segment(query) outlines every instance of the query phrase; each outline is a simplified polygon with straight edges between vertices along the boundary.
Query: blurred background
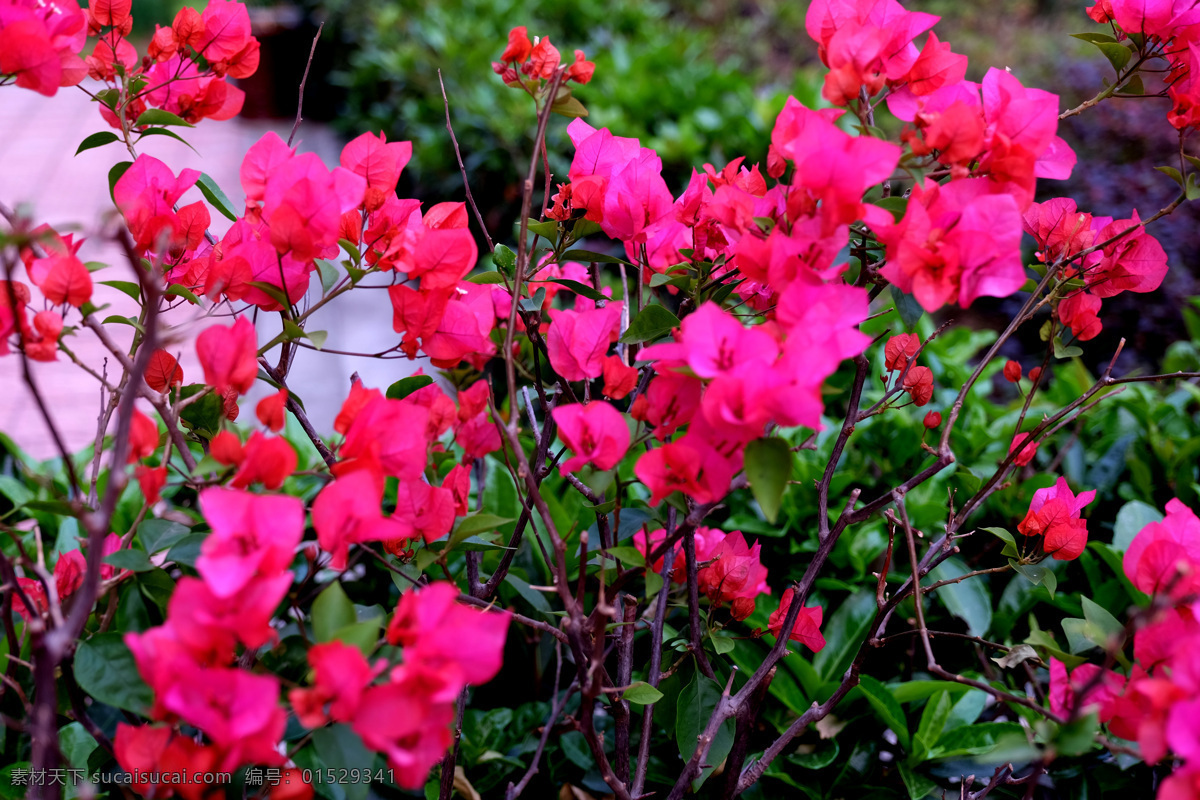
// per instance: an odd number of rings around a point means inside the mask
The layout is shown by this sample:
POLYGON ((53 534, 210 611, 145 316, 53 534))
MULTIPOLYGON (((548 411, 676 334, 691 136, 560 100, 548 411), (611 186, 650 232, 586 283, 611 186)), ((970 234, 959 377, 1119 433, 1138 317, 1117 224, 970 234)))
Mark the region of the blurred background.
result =
MULTIPOLYGON (((278 105, 248 112, 289 116, 295 108, 294 83, 319 20, 326 24, 314 68, 321 71, 306 99, 306 115, 324 117, 346 137, 369 129, 414 142, 414 159, 404 173, 399 193, 432 201, 461 198, 464 192, 445 124, 438 70, 444 78, 454 124, 474 193, 493 235, 509 232, 519 209, 519 178, 532 144, 531 107, 523 93, 506 88, 489 70, 513 25, 527 25, 531 35, 548 35, 566 56, 578 47, 597 65, 594 80, 578 91, 592 125, 637 138, 661 154, 669 186, 681 191, 691 171, 707 162, 719 167, 743 154, 749 163, 764 160, 772 123, 789 94, 809 105, 819 104, 823 69, 803 25, 807 3, 790 0, 688 0, 672 3, 637 0, 445 0, 433 4, 419 0, 321 0, 292 6, 260 5, 255 13, 289 21, 272 36, 270 68, 259 71, 264 82, 276 82, 255 95, 278 105)), ((1097 94, 1112 68, 1093 46, 1068 34, 1102 29, 1086 17, 1084 0, 995 0, 983 3, 948 0, 910 0, 905 7, 941 15, 938 36, 971 59, 968 78, 979 80, 990 67, 1010 68, 1024 83, 1060 93, 1065 109, 1097 94)), ((1127 218, 1134 207, 1145 217, 1172 201, 1177 187, 1153 166, 1178 163, 1178 136, 1165 120, 1167 100, 1112 100, 1066 122, 1060 131, 1081 157, 1070 182, 1041 181, 1039 198, 1066 195, 1092 214, 1127 218)), ((1196 261, 1200 246, 1196 208, 1187 205, 1154 228, 1172 260, 1164 287, 1151 295, 1124 294, 1105 303, 1106 332, 1088 350, 1098 362, 1115 348, 1117 331, 1130 338, 1127 358, 1159 365, 1171 343, 1188 338, 1179 301, 1198 294, 1196 261)), ((551 170, 565 176, 572 151, 562 123, 549 130, 551 170)), ((1001 323, 1009 304, 996 302, 971 309, 983 324, 1001 323)))
MULTIPOLYGON (((576 90, 594 126, 637 138, 661 154, 668 185, 681 192, 693 167, 724 164, 744 154, 748 163, 764 160, 774 118, 789 94, 812 106, 819 105, 822 68, 803 25, 807 3, 790 0, 688 0, 672 3, 637 0, 371 0, 249 0, 255 32, 263 44, 259 72, 239 84, 248 96, 242 116, 227 123, 204 122, 187 136, 200 155, 160 136, 147 150, 177 169, 192 165, 214 176, 236 203, 241 197, 236 171, 247 147, 268 129, 286 138, 296 112, 297 88, 318 24, 325 23, 307 85, 299 146, 334 164, 342 142, 366 130, 414 142, 414 157, 402 176, 398 193, 431 203, 465 197, 445 121, 438 75, 441 71, 473 193, 497 242, 511 239, 520 203, 518 170, 527 166, 534 125, 531 103, 522 92, 507 88, 491 70, 512 26, 527 25, 530 35, 549 36, 566 57, 580 48, 597 64, 593 82, 576 90)), ((1113 70, 1094 47, 1068 34, 1100 30, 1084 13, 1088 3, 1077 0, 995 0, 985 3, 909 0, 906 7, 942 15, 938 36, 972 59, 968 78, 979 80, 990 67, 1010 68, 1024 83, 1060 93, 1064 109, 1098 93, 1113 70)), ((0 150, 7 163, 26 164, 0 178, 0 196, 8 203, 29 202, 39 218, 57 224, 75 221, 94 228, 109 205, 104 174, 113 157, 102 149, 64 160, 82 138, 103 127, 93 105, 75 90, 47 105, 31 93, 7 91, 0 112, 5 131, 0 150)), ((1111 100, 1064 123, 1059 130, 1081 157, 1071 181, 1040 181, 1038 197, 1071 196, 1083 211, 1126 219, 1134 207, 1146 217, 1173 199, 1176 185, 1153 166, 1178 163, 1178 136, 1165 120, 1167 100, 1111 100)), ((1181 311, 1196 294, 1200 235, 1195 205, 1185 205, 1153 229, 1169 254, 1171 269, 1161 289, 1148 295, 1125 293, 1104 303, 1105 332, 1086 349, 1088 366, 1108 361, 1119 334, 1130 338, 1119 368, 1198 369, 1200 358, 1189 339, 1200 339, 1200 315, 1181 311)), ((385 385, 420 365, 402 361, 379 362, 304 352, 295 384, 318 379, 315 399, 305 398, 319 428, 327 430, 355 371, 369 383, 385 385)), ((359 292, 370 307, 343 306, 328 321, 332 349, 360 350, 364 332, 390 338, 390 312, 383 292, 359 292)), ((176 0, 134 0, 135 39, 141 45, 183 5, 176 0)), ((95 385, 67 363, 47 379, 58 398, 95 404, 95 385)), ((0 429, 18 432, 40 452, 45 443, 28 403, 9 402, 0 415, 0 429)), ((979 327, 1003 326, 1017 305, 984 298, 968 311, 949 312, 979 327)), ((572 152, 563 118, 554 118, 548 133, 551 171, 565 176, 572 152)), ((1033 328, 1005 355, 1032 358, 1043 346, 1033 328)), ((98 239, 85 257, 117 262, 98 239)), ((18 379, 12 359, 0 365, 0 385, 18 379)), ((95 434, 82 422, 71 443, 81 447, 95 434)))

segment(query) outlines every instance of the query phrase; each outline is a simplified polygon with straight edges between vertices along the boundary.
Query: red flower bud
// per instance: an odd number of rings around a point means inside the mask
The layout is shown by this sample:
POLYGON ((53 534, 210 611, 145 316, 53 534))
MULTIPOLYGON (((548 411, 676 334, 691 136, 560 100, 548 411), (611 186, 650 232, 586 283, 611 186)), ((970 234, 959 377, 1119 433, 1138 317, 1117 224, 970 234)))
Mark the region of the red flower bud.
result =
POLYGON ((924 418, 923 423, 926 428, 931 430, 939 427, 942 421, 942 415, 936 411, 929 411, 924 418))
POLYGON ((1042 367, 1034 367, 1029 371, 1028 376, 1030 381, 1036 386, 1039 382, 1042 372, 1042 367))
POLYGON ((1006 380, 1013 383, 1019 382, 1022 374, 1022 369, 1019 363, 1013 360, 1008 360, 1003 369, 1003 374, 1006 380))

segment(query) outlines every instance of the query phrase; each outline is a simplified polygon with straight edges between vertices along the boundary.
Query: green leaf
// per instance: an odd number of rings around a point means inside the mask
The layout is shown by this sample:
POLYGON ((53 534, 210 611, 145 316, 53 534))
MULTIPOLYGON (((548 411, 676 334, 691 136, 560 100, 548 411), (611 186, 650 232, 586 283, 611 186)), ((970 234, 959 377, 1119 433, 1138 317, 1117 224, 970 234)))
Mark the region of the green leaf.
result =
POLYGON ((623 264, 635 266, 628 261, 618 257, 581 249, 566 251, 558 261, 573 261, 603 263, 623 264))
POLYGON ((833 615, 824 621, 822 628, 826 638, 826 646, 813 657, 812 665, 823 683, 839 677, 848 669, 867 633, 876 611, 876 601, 874 588, 859 591, 842 602, 833 615))
POLYGON ((151 127, 139 132, 137 141, 139 142, 146 136, 166 136, 174 139, 182 143, 194 152, 199 154, 191 144, 178 134, 164 127, 151 127))
POLYGON ((995 527, 989 527, 981 529, 992 534, 1005 542, 1005 547, 1003 548, 1002 555, 1015 558, 1020 556, 1014 537, 1007 529, 995 527))
POLYGON ((924 313, 923 307, 917 302, 915 298, 899 290, 896 286, 891 286, 891 294, 895 309, 906 328, 911 331, 924 313))
POLYGON ((390 385, 385 393, 388 399, 398 400, 403 399, 418 390, 433 383, 433 378, 425 375, 414 375, 399 380, 390 385))
POLYGON ((775 437, 755 439, 745 447, 744 468, 754 497, 768 521, 772 524, 776 522, 784 493, 792 476, 793 460, 791 449, 785 440, 775 437))
POLYGON ((1122 44, 1106 42, 1096 42, 1094 43, 1111 63, 1117 73, 1120 73, 1128 63, 1132 55, 1131 49, 1127 46, 1122 44))
MULTIPOLYGON (((207 438, 212 438, 220 428, 224 415, 224 406, 222 398, 211 392, 198 400, 191 403, 181 410, 180 417, 184 422, 189 424, 198 432, 203 432, 207 438)), ((191 384, 180 389, 179 395, 181 399, 187 399, 206 388, 201 384, 191 384)))
POLYGON ((166 519, 147 519, 142 524, 138 525, 138 540, 146 550, 146 553, 156 553, 173 546, 177 542, 193 532, 190 528, 177 522, 171 522, 166 519))
POLYGON ((1099 723, 1096 713, 1091 713, 1057 726, 1051 741, 1056 753, 1063 756, 1080 756, 1099 746, 1095 738, 1099 730, 1099 723))
POLYGON ((322 643, 334 640, 339 631, 357 621, 354 607, 338 581, 334 581, 326 589, 321 592, 313 603, 311 619, 313 632, 317 641, 322 643))
POLYGON ((892 196, 885 198, 881 198, 871 203, 890 212, 893 216, 895 221, 899 222, 905 215, 908 203, 908 198, 896 196, 892 196))
POLYGON ((101 131, 88 136, 81 142, 75 154, 78 155, 84 151, 99 147, 109 143, 119 141, 119 137, 114 133, 110 131, 101 131))
POLYGON ((860 679, 859 687, 878 718, 897 735, 900 744, 907 751, 911 750, 911 742, 906 720, 902 707, 883 684, 876 679, 868 675, 862 675, 860 679))
POLYGON ((1057 587, 1057 578, 1055 574, 1049 567, 1036 564, 1022 564, 1010 558, 1009 563, 1014 570, 1035 585, 1044 585, 1052 599, 1057 587))
POLYGON ((664 696, 659 690, 642 681, 638 681, 630 685, 622 694, 622 698, 632 704, 645 705, 656 703, 664 696))
POLYGON ((143 596, 154 604, 161 610, 165 612, 176 587, 175 583, 167 572, 159 567, 140 573, 136 576, 137 585, 143 596))
POLYGON ((141 290, 139 285, 134 282, 118 280, 109 280, 105 281, 99 281, 98 283, 117 289, 136 301, 140 299, 141 290))
POLYGON ((577 294, 598 302, 603 302, 609 300, 606 296, 589 286, 578 281, 567 279, 551 279, 547 281, 533 281, 539 283, 555 283, 577 294))
POLYGON ((195 126, 174 114, 158 108, 151 108, 141 114, 135 122, 133 126, 138 127, 152 125, 173 125, 191 128, 195 126))
POLYGON ((453 548, 456 544, 471 536, 481 533, 494 531, 503 525, 514 520, 487 513, 477 513, 460 519, 450 536, 447 549, 453 548))
POLYGON ((208 202, 220 213, 231 221, 236 221, 238 217, 235 207, 228 197, 221 189, 212 177, 203 172, 195 184, 208 202))
POLYGON ((680 325, 680 320, 670 311, 659 305, 650 305, 645 308, 632 319, 626 332, 619 340, 624 343, 637 343, 654 340, 667 334, 673 329, 680 325))
POLYGON ((466 281, 481 285, 492 285, 503 284, 505 281, 504 275, 498 271, 486 271, 469 277, 466 281))
MULTIPOLYGON (((313 746, 317 756, 326 767, 339 773, 343 770, 369 771, 374 764, 374 754, 367 749, 358 734, 346 725, 336 724, 313 731, 312 737, 313 746)), ((341 782, 338 786, 344 793, 345 800, 362 800, 367 797, 371 784, 366 781, 354 782, 341 782)))
POLYGON ((529 231, 550 241, 553 242, 557 235, 558 227, 558 223, 553 220, 548 220, 544 222, 539 222, 533 219, 529 219, 527 226, 529 231))
POLYGON ((110 197, 115 201, 114 192, 114 188, 116 184, 124 174, 132 165, 132 161, 120 161, 110 168, 108 175, 108 181, 110 193, 110 197))
POLYGON ((336 284, 339 276, 337 265, 332 261, 324 259, 318 259, 314 262, 318 271, 322 288, 324 294, 328 294, 336 284))
POLYGON ((195 294, 185 287, 179 284, 170 284, 165 291, 166 295, 181 297, 194 305, 200 305, 201 301, 195 294))
POLYGON ((1193 172, 1188 175, 1185 192, 1186 200, 1194 200, 1200 197, 1200 185, 1197 184, 1196 179, 1196 173, 1193 172))
POLYGON ((1170 177, 1182 188, 1184 185, 1184 180, 1180 172, 1175 168, 1168 166, 1159 166, 1154 168, 1170 177))
POLYGON ((118 315, 112 315, 105 318, 102 322, 104 324, 121 324, 133 327, 139 331, 144 333, 144 329, 137 319, 131 316, 127 317, 118 315))
POLYGON ((931 747, 935 745, 941 736, 950 715, 953 703, 949 693, 944 691, 930 698, 925 705, 915 738, 915 746, 913 752, 914 762, 920 762, 931 747))
POLYGON ((915 772, 906 764, 902 762, 897 766, 908 793, 910 800, 921 800, 937 789, 937 783, 926 776, 915 772))
POLYGON ((1064 359, 1077 357, 1083 354, 1082 348, 1073 345, 1069 346, 1064 346, 1060 338, 1056 336, 1053 342, 1054 357, 1058 359, 1064 359))
POLYGON ((358 264, 362 261, 362 256, 358 246, 351 240, 339 237, 338 242, 339 247, 346 252, 353 263, 358 264))
POLYGON ((1067 636, 1071 654, 1078 654, 1096 647, 1106 650, 1110 642, 1124 640, 1124 627, 1112 614, 1085 595, 1080 596, 1085 619, 1064 619, 1061 624, 1067 636))
POLYGON ((516 255, 512 249, 503 244, 498 244, 495 249, 492 256, 493 260, 499 270, 509 277, 513 276, 515 268, 516 255))
POLYGON ((108 555, 103 558, 103 563, 111 565, 120 569, 136 572, 146 572, 156 568, 150 562, 146 553, 140 550, 130 549, 120 549, 108 555))
POLYGON ((1114 43, 1117 41, 1114 37, 1108 34, 1091 32, 1070 34, 1074 38, 1093 43, 1101 43, 1105 42, 1114 43))
POLYGON ((1023 727, 1017 722, 985 722, 955 729, 945 732, 928 754, 928 759, 983 755, 995 749, 1000 742, 1014 734, 1024 739, 1023 727))
MULTIPOLYGON (((691 758, 698 745, 698 738, 704 730, 722 695, 722 685, 696 671, 692 680, 679 695, 676 708, 675 737, 680 755, 685 761, 691 758)), ((698 790, 716 767, 724 761, 732 747, 734 734, 734 719, 727 719, 718 729, 705 760, 706 767, 692 785, 693 791, 698 790)))
POLYGON ((376 617, 348 625, 337 630, 333 635, 333 640, 344 642, 359 649, 365 657, 369 657, 374 651, 379 639, 379 633, 381 622, 380 618, 376 617))
POLYGON ((190 533, 182 538, 169 549, 167 555, 168 560, 178 564, 194 567, 200 553, 201 547, 209 534, 203 533, 190 533))
POLYGON ((588 111, 578 99, 570 95, 566 99, 555 102, 551 107, 551 112, 570 118, 579 118, 588 116, 588 111))
POLYGON ((641 552, 635 547, 631 546, 616 546, 607 548, 607 554, 629 565, 645 567, 645 558, 641 552))
POLYGON ((840 750, 837 739, 821 742, 813 752, 796 753, 787 757, 788 762, 806 769, 819 770, 828 766, 836 760, 840 750))
MULTIPOLYGON (((934 593, 950 613, 967 622, 969 635, 981 637, 986 634, 991 624, 992 614, 992 606, 989 594, 983 582, 978 576, 941 587, 934 593)), ((971 571, 963 561, 957 557, 951 557, 930 572, 930 576, 935 581, 952 579, 971 571)))
POLYGON ((139 714, 146 714, 153 702, 153 694, 138 672, 133 655, 126 645, 121 633, 103 633, 95 635, 79 644, 74 659, 74 675, 79 686, 89 695, 102 703, 139 714))
POLYGON ((60 750, 68 763, 68 766, 77 769, 87 769, 89 758, 98 745, 97 741, 83 726, 80 722, 73 722, 60 729, 58 733, 60 750))

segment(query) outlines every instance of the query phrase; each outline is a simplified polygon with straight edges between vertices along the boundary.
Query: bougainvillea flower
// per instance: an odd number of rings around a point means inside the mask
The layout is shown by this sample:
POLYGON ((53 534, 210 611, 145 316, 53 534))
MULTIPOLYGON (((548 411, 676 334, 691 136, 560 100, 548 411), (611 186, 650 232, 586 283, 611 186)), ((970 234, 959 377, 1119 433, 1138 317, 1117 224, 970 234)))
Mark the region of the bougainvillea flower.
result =
POLYGON ((243 491, 214 487, 203 490, 199 495, 200 509, 213 531, 202 544, 195 568, 218 597, 231 597, 257 576, 266 577, 277 575, 288 569, 304 531, 305 513, 300 499, 286 496, 256 495, 243 491))
POLYGON ((928 311, 934 311, 948 303, 956 303, 966 308, 980 295, 1006 297, 1019 289, 1025 280, 1020 248, 1023 221, 1016 202, 1008 195, 992 195, 985 179, 954 180, 943 187, 930 180, 914 188, 904 216, 897 224, 890 215, 871 224, 887 248, 887 263, 880 271, 900 290, 911 294, 928 311))
POLYGON ((412 157, 412 143, 407 141, 387 143, 386 135, 382 132, 378 135, 367 132, 350 141, 342 150, 340 158, 341 166, 364 178, 367 184, 363 205, 367 211, 374 211, 381 207, 388 196, 394 194, 401 173, 412 157))
POLYGON ((546 340, 551 365, 558 374, 568 381, 575 381, 599 377, 603 372, 604 357, 612 340, 619 329, 622 310, 622 302, 609 302, 603 307, 585 311, 553 310, 549 311, 551 322, 546 340))
POLYGON ((358 543, 412 537, 412 528, 397 519, 383 516, 380 507, 383 485, 367 471, 359 470, 339 477, 323 489, 314 502, 312 508, 312 518, 321 548, 331 554, 330 569, 341 570, 346 568, 349 545, 358 543))
POLYGON ((378 669, 373 669, 358 648, 339 641, 313 645, 306 656, 314 674, 314 686, 309 689, 293 689, 287 694, 301 724, 312 729, 322 727, 329 721, 348 723, 352 721, 359 707, 363 693, 378 674, 378 669))
POLYGON ((153 454, 159 445, 159 432, 156 423, 140 411, 134 407, 130 420, 127 463, 132 463, 153 454))
POLYGON ((1098 710, 1100 722, 1108 722, 1112 717, 1114 700, 1125 687, 1126 680, 1124 676, 1110 670, 1103 670, 1103 676, 1097 681, 1102 669, 1094 664, 1082 664, 1069 672, 1064 663, 1051 656, 1050 669, 1049 699, 1052 712, 1068 717, 1075 708, 1077 698, 1082 708, 1098 710), (1079 693, 1089 686, 1093 687, 1080 699, 1079 693))
POLYGON ((634 473, 651 491, 650 505, 656 505, 673 492, 679 491, 702 503, 715 502, 728 491, 729 483, 738 468, 727 458, 703 441, 689 435, 652 449, 640 457, 634 467, 634 473))
POLYGON ((1102 331, 1102 324, 1098 316, 1102 303, 1100 297, 1083 290, 1077 290, 1062 298, 1058 304, 1058 312, 1060 321, 1069 328, 1078 341, 1087 341, 1096 337, 1102 331))
POLYGON ((635 367, 627 366, 618 356, 612 355, 605 358, 603 362, 602 373, 604 380, 603 395, 613 400, 619 400, 625 397, 636 387, 640 372, 635 367))
POLYGON ((56 593, 60 602, 62 602, 76 591, 82 583, 87 567, 86 560, 81 551, 77 549, 62 554, 55 565, 53 573, 56 593))
POLYGON ((335 431, 344 435, 347 433, 359 412, 371 402, 377 399, 382 399, 383 395, 378 389, 369 389, 365 387, 360 379, 356 379, 352 384, 350 392, 346 399, 343 403, 334 422, 335 431))
POLYGON ((1072 493, 1065 478, 1059 477, 1054 486, 1037 490, 1034 494, 1027 515, 1018 526, 1018 531, 1027 536, 1045 536, 1043 546, 1046 553, 1059 560, 1072 560, 1082 554, 1087 542, 1087 522, 1080 518, 1080 511, 1094 499, 1096 491, 1086 491, 1077 496, 1072 493))
POLYGON ((1032 436, 1027 433, 1017 433, 1010 445, 1009 450, 1010 454, 1017 453, 1013 460, 1013 464, 1017 466, 1026 466, 1032 461, 1039 447, 1039 443, 1032 440, 1032 436))
POLYGON ((646 392, 638 397, 631 407, 630 413, 633 418, 646 422, 653 427, 656 438, 663 441, 679 427, 690 422, 700 404, 703 388, 700 379, 678 372, 668 371, 656 375, 649 383, 646 392))
POLYGON ((384 473, 405 481, 418 479, 424 471, 429 443, 427 436, 429 410, 414 403, 375 396, 360 410, 346 431, 346 438, 340 450, 340 456, 347 461, 360 459, 377 462, 384 473))
POLYGON ((609 404, 601 401, 594 401, 585 405, 575 404, 556 406, 551 412, 561 439, 575 455, 561 464, 560 473, 564 475, 579 469, 585 464, 589 463, 599 470, 608 470, 617 465, 624 456, 629 447, 630 435, 624 416, 609 404))
POLYGON ((239 394, 244 394, 250 390, 257 376, 257 340, 254 326, 247 316, 239 316, 231 326, 212 326, 201 332, 196 341, 197 355, 205 374, 205 382, 221 394, 228 390, 232 390, 239 394))
POLYGON ((44 310, 35 314, 32 321, 32 330, 26 331, 25 342, 25 353, 32 361, 49 362, 57 360, 58 342, 64 327, 62 315, 53 310, 44 310))
POLYGON ((889 338, 885 346, 885 366, 888 371, 902 371, 910 360, 914 358, 919 350, 921 344, 920 337, 914 333, 901 333, 889 338))
POLYGON ((202 745, 169 727, 145 725, 134 726, 122 722, 118 724, 113 743, 114 754, 119 765, 130 773, 130 789, 144 797, 166 798, 177 792, 184 800, 202 800, 209 788, 204 777, 216 769, 219 753, 215 747, 202 745), (151 782, 151 778, 163 778, 165 773, 182 780, 159 784, 151 782))
POLYGON ((289 476, 297 469, 298 457, 294 448, 286 438, 279 436, 267 436, 258 431, 254 431, 244 446, 238 469, 229 485, 237 489, 244 488, 254 483, 260 483, 268 490, 278 489, 289 476))
POLYGON ((1184 596, 1200 585, 1200 520, 1192 510, 1177 499, 1172 499, 1166 506, 1166 516, 1162 521, 1149 523, 1135 536, 1125 553, 1123 563, 1125 573, 1136 588, 1148 594, 1155 594, 1170 588, 1174 596, 1184 596))
POLYGON ((151 506, 159 502, 161 491, 166 484, 167 476, 167 470, 166 466, 154 467, 139 464, 135 469, 135 476, 147 504, 151 506))
POLYGON ((193 169, 182 169, 177 178, 168 166, 156 158, 144 154, 139 156, 117 181, 113 188, 114 201, 125 217, 138 248, 146 251, 157 243, 160 235, 165 236, 169 243, 178 239, 184 230, 173 207, 184 193, 195 184, 201 173, 193 169))
POLYGON ((259 421, 272 432, 279 432, 285 425, 285 412, 288 395, 287 389, 280 390, 260 400, 256 406, 256 415, 259 421))
POLYGON ((1167 272, 1167 256, 1160 243, 1146 231, 1135 209, 1130 219, 1114 221, 1102 228, 1095 236, 1095 241, 1103 242, 1127 231, 1133 230, 1119 240, 1104 247, 1098 263, 1086 271, 1085 277, 1090 291, 1100 298, 1111 297, 1123 291, 1131 291, 1141 293, 1152 291, 1160 286, 1167 272))
POLYGON ((369 749, 383 753, 396 776, 397 783, 408 789, 418 789, 424 785, 431 768, 441 760, 452 741, 451 725, 455 715, 453 703, 431 702, 429 697, 402 683, 388 683, 383 685, 370 687, 363 693, 352 726, 369 749))
POLYGON ((245 764, 283 765, 284 756, 276 750, 286 726, 286 711, 279 704, 279 681, 273 676, 255 674, 241 669, 209 669, 194 667, 162 697, 164 706, 204 733, 222 753, 217 769, 228 769, 245 764))
POLYGON ((79 54, 87 39, 87 19, 78 3, 73 0, 21 0, 0 6, 0 74, 15 76, 16 85, 52 97, 59 87, 77 85, 87 76, 87 68, 79 54))
POLYGON ((146 382, 154 391, 162 393, 167 391, 171 387, 181 386, 184 379, 183 370, 174 356, 165 350, 159 349, 152 354, 145 373, 146 382))
POLYGON ((902 385, 903 391, 909 394, 914 405, 919 407, 927 404, 932 397, 933 387, 933 377, 931 369, 923 366, 909 367, 902 385))
MULTIPOLYGON (((805 607, 799 611, 790 635, 790 640, 798 642, 809 648, 813 652, 819 652, 827 643, 820 630, 823 614, 823 607, 819 606, 805 607)), ((771 613, 768 622, 768 630, 777 638, 780 634, 794 596, 794 589, 789 587, 784 592, 777 610, 771 613)))
POLYGON ((681 324, 676 342, 650 346, 639 353, 639 358, 657 361, 656 369, 660 370, 686 365, 699 378, 712 378, 744 365, 758 363, 760 368, 770 365, 779 355, 779 345, 773 337, 758 327, 746 328, 734 317, 714 303, 707 302, 685 317, 681 324))
POLYGON ((428 543, 437 540, 449 533, 453 526, 457 511, 454 493, 449 488, 431 486, 420 479, 399 482, 397 489, 395 518, 401 521, 409 531, 407 538, 419 537, 428 543))
POLYGON ((32 260, 29 270, 30 279, 42 292, 49 301, 56 305, 64 303, 78 308, 91 299, 93 291, 93 282, 85 265, 73 253, 52 253, 45 258, 32 260))
POLYGON ((252 650, 279 638, 271 623, 277 609, 291 585, 293 576, 289 570, 275 575, 260 575, 246 583, 237 593, 222 597, 215 594, 206 580, 185 577, 179 581, 168 606, 168 627, 173 628, 178 639, 197 663, 226 664, 232 660, 237 642, 252 650))
POLYGON ((446 682, 458 687, 468 683, 478 685, 491 680, 499 671, 511 615, 506 612, 481 610, 460 604, 457 600, 459 593, 454 584, 437 582, 418 590, 409 590, 402 595, 386 633, 389 643, 405 647, 405 661, 417 661, 451 676, 446 682), (469 650, 463 649, 463 642, 471 642, 469 650))
POLYGON ((743 620, 754 611, 755 599, 759 594, 770 594, 770 590, 766 583, 767 571, 761 562, 761 546, 757 541, 750 547, 739 530, 727 534, 709 556, 710 564, 698 571, 697 578, 699 591, 704 594, 717 606, 729 602, 734 619, 743 620))
POLYGON ((532 53, 533 45, 527 34, 527 26, 518 26, 511 29, 508 35, 506 48, 501 56, 500 61, 504 63, 524 63, 532 53))

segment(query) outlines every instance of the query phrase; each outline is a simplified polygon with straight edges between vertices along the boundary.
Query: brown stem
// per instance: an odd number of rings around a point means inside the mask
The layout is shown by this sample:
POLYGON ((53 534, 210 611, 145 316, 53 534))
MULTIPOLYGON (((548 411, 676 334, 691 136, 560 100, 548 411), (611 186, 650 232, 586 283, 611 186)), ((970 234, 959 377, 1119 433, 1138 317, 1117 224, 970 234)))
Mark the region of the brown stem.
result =
POLYGON ((292 128, 286 146, 291 147, 295 136, 302 120, 302 112, 306 83, 309 73, 317 44, 323 29, 323 21, 319 26, 312 43, 306 64, 299 87, 298 98, 298 104, 295 121, 292 128))

